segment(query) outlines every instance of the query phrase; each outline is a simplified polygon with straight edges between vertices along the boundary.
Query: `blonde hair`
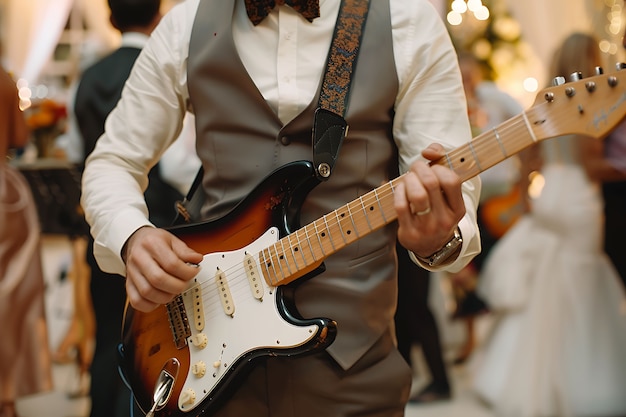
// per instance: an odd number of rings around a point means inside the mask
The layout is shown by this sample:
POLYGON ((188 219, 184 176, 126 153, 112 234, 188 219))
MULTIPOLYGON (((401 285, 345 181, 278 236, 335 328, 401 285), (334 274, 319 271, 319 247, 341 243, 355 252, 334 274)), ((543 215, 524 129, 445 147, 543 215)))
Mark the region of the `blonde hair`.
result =
POLYGON ((570 75, 575 72, 581 72, 583 77, 587 77, 595 75, 595 68, 603 65, 603 57, 600 50, 598 41, 593 35, 582 33, 573 33, 565 39, 554 55, 551 67, 551 76, 556 77, 560 76, 565 77, 567 81, 570 81, 570 75))

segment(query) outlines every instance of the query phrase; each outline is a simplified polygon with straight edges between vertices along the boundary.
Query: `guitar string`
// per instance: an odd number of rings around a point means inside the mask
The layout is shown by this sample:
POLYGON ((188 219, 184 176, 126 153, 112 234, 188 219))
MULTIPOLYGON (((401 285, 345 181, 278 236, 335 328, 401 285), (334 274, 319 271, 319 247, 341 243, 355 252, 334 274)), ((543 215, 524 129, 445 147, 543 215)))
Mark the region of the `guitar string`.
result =
MULTIPOLYGON (((349 202, 346 206, 332 212, 323 217, 326 223, 325 229, 329 234, 331 230, 336 229, 342 240, 346 240, 344 229, 341 221, 345 219, 340 216, 340 211, 346 210, 352 223, 350 230, 354 230, 358 234, 358 228, 354 221, 354 215, 349 202)), ((235 266, 235 270, 238 274, 233 274, 233 268, 229 268, 223 271, 227 278, 231 294, 241 294, 240 289, 251 291, 249 282, 244 268, 235 266)), ((284 255, 287 259, 282 262, 278 260, 276 261, 288 268, 292 265, 297 267, 298 262, 296 258, 298 255, 289 250, 285 250, 285 243, 286 239, 292 240, 294 236, 303 231, 308 235, 308 228, 306 226, 287 236, 286 236, 270 246, 276 248, 276 253, 284 255), (282 250, 277 249, 279 244, 282 248, 282 250), (293 261, 287 258, 294 257, 293 261)), ((522 127, 524 131, 528 130, 525 122, 518 117, 513 119, 512 125, 508 127, 506 122, 498 126, 498 130, 502 136, 507 135, 507 130, 515 130, 522 127)), ((483 137, 482 140, 473 140, 476 153, 480 155, 484 154, 485 148, 490 149, 494 148, 493 140, 488 137, 483 137)), ((216 283, 210 277, 203 283, 199 283, 202 287, 203 294, 207 290, 206 285, 213 284, 214 291, 218 291, 216 283)), ((350 203, 358 202, 362 207, 358 211, 364 213, 367 220, 368 216, 363 208, 370 205, 365 203, 365 197, 362 197, 350 203)), ((388 198, 390 187, 387 194, 381 194, 375 199, 388 198)), ((449 152, 452 158, 455 152, 459 152, 459 148, 449 152)), ((297 247, 302 247, 301 241, 298 237, 298 243, 297 247)), ((507 158, 505 155, 501 155, 500 161, 507 158)), ((255 260, 259 265, 259 257, 255 256, 255 260)), ((512 135, 514 141, 518 135, 512 135)), ((295 247, 292 243, 286 247, 295 247)), ((526 146, 527 139, 524 143, 526 146)), ((382 190, 383 193, 387 190, 382 190)))
MULTIPOLYGON (((480 156, 488 155, 487 150, 498 149, 497 163, 509 158, 531 144, 527 138, 531 135, 530 128, 522 113, 477 137, 464 145, 451 151, 448 156, 453 160, 467 152, 467 148, 471 145, 476 155, 472 155, 473 162, 480 166, 480 156), (503 144, 508 155, 503 154, 500 148, 503 144)), ((355 214, 361 213, 368 224, 368 232, 372 229, 369 223, 369 216, 365 207, 380 205, 380 199, 386 200, 393 192, 393 187, 379 187, 380 192, 373 198, 371 203, 365 200, 375 195, 369 193, 322 217, 326 226, 322 229, 329 235, 333 235, 332 231, 336 230, 343 241, 343 246, 351 239, 346 239, 345 230, 349 230, 359 234, 359 228, 354 219, 355 214), (342 224, 346 217, 340 217, 345 210, 348 214, 348 218, 353 227, 344 228, 342 224), (359 203, 360 207, 356 213, 352 213, 351 205, 359 203)), ((276 260, 272 264, 278 263, 278 266, 288 270, 292 267, 298 269, 298 258, 300 254, 294 253, 295 248, 303 249, 304 245, 298 235, 304 233, 307 237, 308 249, 311 254, 311 262, 302 254, 305 267, 309 264, 316 261, 315 252, 308 237, 309 224, 280 239, 276 242, 252 257, 260 267, 260 256, 262 251, 267 250, 275 253, 276 260), (298 245, 293 245, 292 241, 295 235, 298 245), (288 240, 289 244, 285 245, 288 240)), ((238 297, 244 292, 252 291, 244 267, 236 266, 223 271, 227 278, 230 291, 233 298, 238 297)), ((219 300, 217 284, 210 277, 204 282, 199 282, 205 300, 204 292, 208 289, 209 295, 213 290, 219 306, 211 310, 220 311, 221 301, 219 300), (206 288, 210 285, 215 288, 206 288)), ((274 275, 286 276, 284 271, 277 271, 274 275)), ((317 226, 318 221, 315 221, 316 234, 319 240, 319 233, 317 226)), ((261 278, 262 285, 267 287, 265 280, 261 278)), ((323 244, 319 244, 323 256, 323 244)), ((333 238, 329 237, 328 241, 333 242, 333 238)), ((252 293, 247 293, 253 298, 252 293)), ((292 270, 287 273, 292 274, 292 270)))
MULTIPOLYGON (((369 228, 363 232, 373 229, 369 219, 371 214, 377 214, 384 218, 385 211, 379 203, 388 199, 393 193, 395 179, 371 193, 359 197, 358 203, 362 206, 353 214, 351 206, 356 200, 336 210, 282 238, 273 244, 253 255, 261 275, 265 275, 260 260, 264 251, 275 257, 276 261, 270 261, 271 265, 289 269, 292 265, 297 269, 299 263, 297 257, 301 256, 305 266, 326 257, 324 243, 320 238, 320 233, 326 233, 329 238, 323 240, 334 245, 333 231, 337 231, 344 242, 346 238, 340 215, 346 209, 353 227, 347 228, 358 234, 360 230, 353 217, 361 212, 369 228), (312 226, 315 230, 318 245, 314 246, 308 234, 312 226), (378 206, 378 210, 374 210, 368 215, 366 207, 378 206), (318 227, 319 220, 323 220, 325 225, 320 231, 318 227), (293 237, 297 238, 297 245, 293 246, 293 237), (286 258, 281 262, 278 258, 281 254, 286 258), (305 244, 307 253, 311 252, 310 257, 304 253, 305 244), (304 245, 300 235, 305 234, 304 245), (294 253, 295 248, 299 248, 299 254, 294 253), (322 252, 316 255, 316 248, 322 252), (280 243, 282 250, 277 250, 280 243), (285 242, 289 242, 287 246, 285 251, 285 242), (293 256, 293 262, 288 258, 293 256)), ((539 104, 476 137, 464 145, 450 151, 447 155, 452 164, 452 169, 455 169, 455 161, 467 160, 466 156, 468 149, 472 154, 470 164, 479 170, 473 176, 513 156, 534 143, 535 132, 530 122, 537 110, 539 104), (480 160, 481 156, 486 156, 486 160, 480 160), (481 169, 484 164, 489 166, 481 169), (490 157, 497 154, 496 158, 490 157)), ((225 271, 233 299, 239 297, 243 291, 251 291, 244 267, 234 266, 225 271)), ((212 310, 209 306, 209 311, 222 310, 216 283, 210 277, 204 282, 200 282, 204 301, 206 289, 211 298, 217 298, 216 302, 204 304, 216 305, 212 310), (212 294, 212 289, 207 288, 211 284, 215 287, 212 294)), ((552 116, 551 121, 556 122, 567 121, 568 114, 562 112, 552 116)), ((284 276, 283 271, 273 271, 274 276, 284 276)), ((265 292, 268 283, 259 277, 265 292)), ((331 253, 337 251, 333 247, 331 253)), ((207 305, 202 307, 207 311, 207 305)), ((278 285, 282 279, 278 278, 278 285)))

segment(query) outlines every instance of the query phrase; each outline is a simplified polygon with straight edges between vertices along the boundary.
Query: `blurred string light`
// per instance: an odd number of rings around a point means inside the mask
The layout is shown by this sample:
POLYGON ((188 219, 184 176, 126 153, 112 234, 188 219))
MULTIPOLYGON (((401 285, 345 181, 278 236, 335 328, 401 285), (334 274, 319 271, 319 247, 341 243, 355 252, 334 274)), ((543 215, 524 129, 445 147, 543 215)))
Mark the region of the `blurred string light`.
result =
POLYGON ((483 21, 489 19, 490 15, 490 12, 487 6, 483 5, 482 0, 453 0, 450 11, 447 15, 447 20, 450 25, 457 26, 463 22, 463 17, 465 13, 472 13, 477 20, 483 21))
POLYGON ((33 96, 32 91, 28 83, 25 79, 19 79, 16 84, 18 90, 18 94, 20 101, 20 109, 24 111, 32 106, 32 100, 33 96))
MULTIPOLYGON (((488 70, 488 78, 498 83, 498 85, 521 100, 528 93, 535 93, 539 88, 539 82, 537 78, 529 76, 530 66, 533 61, 533 52, 531 47, 521 39, 521 25, 507 11, 505 0, 448 0, 449 10, 447 17, 447 22, 457 48, 471 52, 488 70)), ((599 0, 615 2, 623 0, 599 0)))
POLYGON ((609 10, 606 14, 606 20, 604 28, 607 38, 600 40, 599 46, 602 51, 611 55, 615 55, 622 47, 615 42, 611 40, 621 36, 623 29, 623 10, 624 0, 604 0, 605 7, 609 10))
POLYGON ((18 94, 20 101, 19 105, 21 110, 24 111, 31 107, 33 104, 33 100, 42 100, 48 97, 50 92, 49 88, 45 85, 30 86, 28 82, 24 79, 18 79, 16 85, 18 90, 18 94))

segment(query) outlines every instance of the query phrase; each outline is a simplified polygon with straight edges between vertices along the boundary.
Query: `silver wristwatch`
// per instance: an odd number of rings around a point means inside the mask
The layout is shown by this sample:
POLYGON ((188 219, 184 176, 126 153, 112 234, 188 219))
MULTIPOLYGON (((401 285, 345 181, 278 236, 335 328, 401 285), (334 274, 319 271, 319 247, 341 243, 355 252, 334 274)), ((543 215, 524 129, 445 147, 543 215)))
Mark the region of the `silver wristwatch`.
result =
POLYGON ((463 241, 462 236, 458 227, 454 230, 454 235, 451 240, 446 243, 440 250, 434 253, 427 257, 422 257, 415 254, 416 258, 421 262, 431 267, 435 267, 439 266, 443 264, 459 251, 462 245, 463 241))

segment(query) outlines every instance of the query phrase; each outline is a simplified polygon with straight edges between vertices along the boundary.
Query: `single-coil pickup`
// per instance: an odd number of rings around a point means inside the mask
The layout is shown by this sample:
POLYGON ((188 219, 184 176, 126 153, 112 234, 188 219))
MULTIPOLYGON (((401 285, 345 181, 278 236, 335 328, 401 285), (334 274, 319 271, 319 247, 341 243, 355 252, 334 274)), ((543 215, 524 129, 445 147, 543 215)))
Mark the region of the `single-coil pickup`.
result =
POLYGON ((197 285, 191 289, 191 296, 193 308, 194 316, 194 321, 195 327, 197 331, 201 331, 204 329, 205 325, 203 306, 202 295, 202 290, 201 285, 197 285))
POLYGON ((221 302, 223 308, 226 315, 233 316, 235 311, 235 307, 226 277, 225 273, 219 269, 218 269, 215 276, 216 287, 218 292, 218 296, 221 302))
POLYGON ((252 293, 253 297, 257 299, 262 300, 264 292, 259 271, 255 260, 252 255, 246 252, 244 259, 244 266, 249 283, 252 293))

